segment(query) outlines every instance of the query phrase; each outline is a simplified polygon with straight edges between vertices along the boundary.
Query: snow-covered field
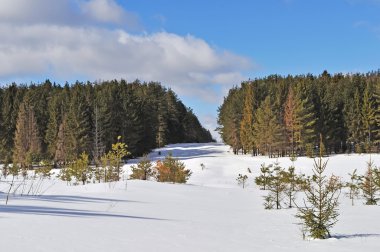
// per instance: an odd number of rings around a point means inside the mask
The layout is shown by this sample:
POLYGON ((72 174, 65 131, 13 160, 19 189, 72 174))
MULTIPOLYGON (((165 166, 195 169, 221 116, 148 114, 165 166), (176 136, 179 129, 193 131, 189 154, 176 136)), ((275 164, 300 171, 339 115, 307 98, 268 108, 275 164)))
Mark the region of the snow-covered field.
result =
MULTIPOLYGON (((44 251, 48 252, 71 251, 207 251, 343 251, 378 251, 380 247, 380 206, 364 206, 362 200, 356 200, 356 205, 352 207, 350 201, 342 192, 339 221, 332 231, 333 238, 326 240, 312 240, 304 241, 295 217, 296 209, 264 210, 262 197, 266 192, 259 190, 254 183, 254 177, 258 176, 261 163, 271 164, 276 160, 264 157, 235 156, 224 144, 190 144, 172 145, 162 149, 160 157, 157 150, 149 155, 153 161, 162 158, 170 151, 177 157, 183 161, 193 174, 186 185, 158 183, 151 181, 126 180, 111 184, 90 184, 83 186, 67 186, 66 183, 54 180, 45 182, 43 186, 47 189, 41 197, 12 197, 6 207, 5 202, 5 195, 0 195, 0 251, 44 251), (249 184, 246 190, 237 185, 236 179, 239 173, 249 175, 249 184), (206 167, 202 171, 201 163, 206 167), (247 172, 248 166, 252 173, 247 172)), ((357 167, 359 175, 364 173, 370 155, 338 155, 329 158, 327 171, 348 180, 348 173, 357 167)), ((311 174, 313 160, 308 158, 298 158, 295 165, 298 172, 311 174)), ((283 167, 288 167, 291 163, 289 158, 282 158, 278 160, 283 167)), ((376 165, 380 165, 380 155, 371 155, 376 165)), ((132 160, 125 166, 126 174, 130 173, 129 166, 138 161, 132 160)))

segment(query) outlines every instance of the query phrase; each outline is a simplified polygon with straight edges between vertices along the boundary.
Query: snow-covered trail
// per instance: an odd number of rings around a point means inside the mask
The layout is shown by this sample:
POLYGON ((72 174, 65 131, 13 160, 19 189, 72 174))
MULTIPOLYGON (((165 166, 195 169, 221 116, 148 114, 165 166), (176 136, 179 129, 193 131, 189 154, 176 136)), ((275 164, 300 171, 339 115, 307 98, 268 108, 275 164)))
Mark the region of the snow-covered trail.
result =
MULTIPOLYGON (((321 241, 303 241, 299 226, 295 225, 298 220, 294 216, 296 209, 264 210, 262 197, 265 193, 254 185, 253 178, 258 175, 260 164, 264 162, 268 164, 274 161, 264 157, 234 156, 225 145, 214 143, 210 144, 187 144, 173 145, 160 149, 161 157, 156 150, 150 154, 152 160, 163 158, 169 151, 182 160, 194 172, 187 185, 182 185, 130 180, 112 184, 90 184, 83 186, 68 186, 63 182, 55 181, 46 193, 39 197, 11 197, 8 207, 4 205, 4 195, 0 195, 0 251, 142 251, 311 251, 375 251, 379 250, 380 230, 379 206, 364 206, 358 199, 355 206, 350 206, 350 201, 342 194, 339 222, 332 231, 334 238, 321 241), (239 173, 247 174, 249 178, 249 186, 244 190, 237 185, 236 178, 239 173), (253 173, 247 173, 248 166, 253 173), (200 168, 203 162, 205 169, 200 168)), ((359 174, 364 172, 368 155, 341 155, 329 157, 328 172, 347 178, 347 173, 358 167, 359 174)), ((306 158, 299 158, 295 164, 299 171, 310 174, 313 160, 306 158)), ((285 168, 291 163, 287 157, 278 160, 285 168)), ((375 164, 380 164, 380 155, 372 155, 375 164)), ((124 168, 129 171, 130 164, 124 168)), ((130 160, 132 165, 137 160, 130 160)))

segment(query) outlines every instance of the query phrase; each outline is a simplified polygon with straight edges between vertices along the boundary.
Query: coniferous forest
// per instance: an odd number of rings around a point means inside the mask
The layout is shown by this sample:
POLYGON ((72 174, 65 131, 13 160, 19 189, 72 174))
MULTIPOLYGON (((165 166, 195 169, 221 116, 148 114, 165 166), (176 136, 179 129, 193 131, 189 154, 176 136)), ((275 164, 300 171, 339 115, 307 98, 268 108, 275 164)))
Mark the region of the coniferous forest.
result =
POLYGON ((172 143, 195 142, 208 142, 213 141, 210 132, 202 127, 194 113, 182 103, 171 89, 167 89, 155 82, 141 83, 137 80, 131 83, 124 81, 107 81, 99 83, 81 83, 58 85, 47 80, 43 83, 26 85, 13 84, 0 88, 0 161, 7 164, 14 162, 22 164, 29 164, 43 160, 54 161, 55 164, 65 164, 77 158, 81 153, 85 152, 95 161, 112 148, 112 144, 118 139, 127 144, 131 156, 141 155, 148 152, 152 149, 172 143))
POLYGON ((336 74, 332 75, 325 71, 319 76, 310 75, 284 76, 274 75, 263 78, 241 82, 241 87, 234 87, 228 93, 218 111, 218 129, 224 142, 232 147, 235 154, 242 153, 247 153, 267 155, 271 157, 299 155, 304 155, 312 157, 320 154, 376 152, 380 152, 380 71, 372 72, 365 74, 336 74))

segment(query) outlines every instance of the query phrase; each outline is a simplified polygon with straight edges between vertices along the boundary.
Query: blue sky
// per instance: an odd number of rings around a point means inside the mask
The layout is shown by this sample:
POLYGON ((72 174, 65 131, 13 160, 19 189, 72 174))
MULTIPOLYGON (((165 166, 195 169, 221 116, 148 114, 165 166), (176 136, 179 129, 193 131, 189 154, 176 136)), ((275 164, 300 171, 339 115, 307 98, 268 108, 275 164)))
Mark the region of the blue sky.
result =
POLYGON ((87 81, 121 78, 131 81, 137 78, 146 81, 158 81, 174 90, 187 106, 192 107, 204 125, 211 130, 216 127, 216 111, 228 89, 246 79, 266 76, 270 74, 319 74, 325 69, 332 73, 366 72, 379 69, 380 54, 380 0, 267 0, 263 1, 247 0, 186 0, 54 0, 0 0, 0 33, 12 35, 2 36, 0 43, 0 83, 42 81, 47 78, 61 83, 78 80, 87 81))
POLYGON ((269 0, 263 1, 241 0, 236 1, 218 0, 200 1, 202 0, 182 1, 159 0, 154 1, 144 0, 126 1, 126 5, 131 10, 139 14, 147 30, 153 32, 161 29, 181 35, 191 34, 204 40, 216 47, 222 48, 250 58, 257 66, 246 74, 252 77, 263 76, 276 73, 285 74, 313 73, 318 74, 325 69, 332 72, 343 72, 376 70, 379 66, 380 46, 380 1, 362 0, 269 0))

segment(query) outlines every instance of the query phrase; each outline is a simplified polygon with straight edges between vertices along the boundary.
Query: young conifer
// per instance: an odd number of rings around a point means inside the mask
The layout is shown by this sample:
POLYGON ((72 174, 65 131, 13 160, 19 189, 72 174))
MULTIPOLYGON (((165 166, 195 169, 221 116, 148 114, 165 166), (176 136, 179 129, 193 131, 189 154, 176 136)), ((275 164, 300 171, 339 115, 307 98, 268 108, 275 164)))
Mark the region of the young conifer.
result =
POLYGON ((356 168, 353 172, 348 174, 350 177, 350 181, 346 183, 346 187, 350 188, 349 189, 349 191, 348 195, 351 200, 352 207, 354 204, 354 199, 358 197, 360 192, 360 185, 362 178, 362 177, 356 174, 357 170, 356 168))
POLYGON ((276 209, 280 209, 281 207, 281 203, 283 199, 285 190, 286 190, 286 183, 284 177, 284 169, 280 166, 278 162, 275 162, 274 165, 273 172, 269 178, 269 186, 268 184, 269 195, 271 195, 274 200, 275 206, 276 204, 276 209))
POLYGON ((305 192, 306 199, 304 201, 304 207, 297 206, 298 210, 296 217, 300 219, 311 237, 317 239, 325 239, 331 237, 330 230, 336 223, 339 215, 338 210, 338 201, 341 189, 341 187, 338 178, 334 176, 327 178, 324 174, 327 163, 322 160, 320 156, 318 160, 314 160, 313 176, 308 182, 305 192))
POLYGON ((152 162, 149 159, 147 155, 144 155, 140 160, 137 166, 133 165, 131 166, 132 172, 131 176, 130 177, 131 179, 148 180, 155 175, 154 173, 153 166, 152 162))
POLYGON ((379 199, 377 196, 379 189, 376 185, 376 181, 374 172, 375 170, 374 165, 372 160, 370 160, 367 164, 367 170, 365 175, 364 175, 361 187, 363 194, 364 197, 366 201, 365 204, 368 205, 376 205, 379 199))
POLYGON ((272 166, 272 165, 265 166, 265 164, 264 162, 261 166, 260 171, 261 171, 261 175, 255 178, 255 182, 259 187, 260 185, 261 189, 266 190, 268 185, 269 185, 271 174, 273 173, 272 166))

